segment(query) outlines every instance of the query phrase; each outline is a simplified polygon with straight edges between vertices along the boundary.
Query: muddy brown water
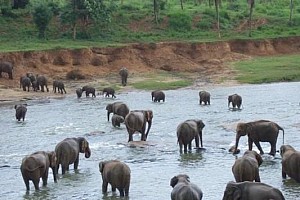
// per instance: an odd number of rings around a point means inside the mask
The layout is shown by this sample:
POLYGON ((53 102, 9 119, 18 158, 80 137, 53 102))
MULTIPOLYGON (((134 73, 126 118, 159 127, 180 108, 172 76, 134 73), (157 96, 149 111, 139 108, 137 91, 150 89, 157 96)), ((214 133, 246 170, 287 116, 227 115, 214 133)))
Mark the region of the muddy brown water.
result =
MULTIPOLYGON (((166 91, 166 103, 152 103, 150 91, 139 91, 117 94, 117 99, 111 99, 102 97, 77 99, 75 95, 71 94, 62 99, 51 99, 27 101, 28 110, 25 122, 15 122, 13 106, 0 106, 0 127, 1 143, 0 156, 0 199, 119 199, 118 193, 113 195, 109 186, 108 195, 103 195, 101 189, 102 180, 98 168, 98 163, 103 160, 114 159, 122 160, 130 166, 132 175, 129 199, 135 200, 154 199, 161 200, 170 199, 171 188, 168 183, 172 177, 180 173, 185 173, 189 175, 191 180, 201 188, 204 194, 203 199, 212 200, 221 199, 227 182, 234 180, 231 169, 236 157, 228 152, 228 148, 234 144, 235 134, 235 127, 238 122, 246 122, 259 119, 268 119, 276 122, 285 129, 285 144, 290 144, 300 151, 300 82, 257 85, 248 85, 229 87, 206 87, 195 89, 183 89, 166 91), (41 150, 53 150, 56 144, 65 138, 83 136, 89 141, 92 154, 87 160, 81 153, 78 171, 74 171, 72 166, 67 174, 62 176, 60 171, 58 183, 54 183, 51 171, 48 180, 48 185, 35 192, 31 182, 31 190, 28 194, 19 169, 22 158, 26 155, 41 150), (152 109, 154 113, 153 124, 146 144, 140 144, 136 147, 127 145, 128 136, 124 124, 119 128, 112 127, 111 122, 107 122, 105 106, 115 101, 123 101, 132 109, 152 109), (176 127, 182 120, 199 118, 203 120, 206 125, 203 131, 203 142, 205 150, 198 151, 194 149, 190 154, 180 154, 176 136, 176 127), (227 95, 237 93, 243 97, 243 109, 239 111, 233 111, 227 108, 227 95), (199 106, 198 91, 204 89, 211 93, 211 106, 199 106)), ((281 180, 281 159, 278 152, 274 158, 265 154, 263 157, 264 161, 260 169, 261 181, 280 189, 287 199, 297 199, 300 195, 300 185, 291 179, 281 180)), ((247 138, 243 137, 240 141, 240 157, 247 148, 247 138)), ((261 143, 265 152, 269 152, 270 148, 269 143, 261 143)), ((277 150, 282 143, 282 132, 280 132, 277 143, 277 150)), ((139 140, 141 135, 135 135, 133 140, 139 140)))

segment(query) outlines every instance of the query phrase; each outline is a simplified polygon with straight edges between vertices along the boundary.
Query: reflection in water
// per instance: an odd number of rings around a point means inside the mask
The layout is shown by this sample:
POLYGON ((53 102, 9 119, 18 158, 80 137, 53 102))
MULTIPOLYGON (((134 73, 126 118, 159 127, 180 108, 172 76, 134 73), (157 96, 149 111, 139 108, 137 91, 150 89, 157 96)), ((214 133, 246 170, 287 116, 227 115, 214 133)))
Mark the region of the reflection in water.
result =
POLYGON ((203 159, 202 154, 202 152, 198 151, 200 152, 193 153, 181 154, 180 157, 179 162, 180 160, 180 166, 187 166, 192 165, 193 167, 195 163, 197 163, 203 159))

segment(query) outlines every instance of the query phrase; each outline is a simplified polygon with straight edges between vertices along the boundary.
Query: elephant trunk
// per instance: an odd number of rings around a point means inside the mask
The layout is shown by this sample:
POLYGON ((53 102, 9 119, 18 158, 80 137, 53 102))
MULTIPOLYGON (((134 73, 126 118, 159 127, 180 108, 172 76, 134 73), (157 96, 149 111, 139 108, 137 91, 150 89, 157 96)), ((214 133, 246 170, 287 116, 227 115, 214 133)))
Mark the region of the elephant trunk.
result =
POLYGON ((147 138, 148 134, 150 130, 152 124, 152 120, 151 120, 149 121, 148 122, 148 126, 147 131, 145 136, 147 140, 147 138))
POLYGON ((108 110, 107 114, 107 118, 109 122, 109 120, 110 112, 108 110))
POLYGON ((200 142, 201 148, 203 148, 202 135, 202 130, 200 130, 199 133, 200 142))
POLYGON ((237 154, 238 152, 238 145, 240 137, 241 136, 237 134, 236 136, 236 140, 235 147, 233 153, 233 154, 237 154))
POLYGON ((91 156, 91 152, 90 148, 87 148, 85 151, 85 158, 89 158, 91 156))
POLYGON ((57 183, 57 175, 56 177, 57 173, 56 166, 52 167, 51 167, 53 175, 54 182, 57 183))

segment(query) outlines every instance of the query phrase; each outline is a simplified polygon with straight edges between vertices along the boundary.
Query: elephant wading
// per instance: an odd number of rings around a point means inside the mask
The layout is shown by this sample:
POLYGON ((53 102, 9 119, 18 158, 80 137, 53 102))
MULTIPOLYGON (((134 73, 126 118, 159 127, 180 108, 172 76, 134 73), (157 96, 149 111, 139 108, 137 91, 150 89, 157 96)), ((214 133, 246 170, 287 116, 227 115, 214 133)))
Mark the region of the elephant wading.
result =
POLYGON ((76 91, 77 98, 81 98, 82 96, 82 94, 83 92, 81 88, 77 88, 76 91))
POLYGON ((196 147, 199 148, 199 139, 200 137, 201 147, 203 147, 202 138, 202 130, 205 126, 205 125, 202 120, 194 119, 190 119, 192 120, 187 120, 179 124, 177 128, 177 135, 178 141, 180 148, 180 152, 182 152, 182 146, 184 146, 184 151, 186 154, 187 150, 187 146, 191 152, 192 149, 192 140, 195 139, 196 147))
POLYGON ((30 77, 29 79, 27 76, 22 76, 20 79, 20 89, 22 87, 24 92, 25 90, 26 92, 26 87, 28 92, 29 92, 29 89, 31 85, 30 77))
POLYGON ((287 175, 298 182, 299 184, 300 182, 300 152, 295 150, 292 146, 288 145, 282 145, 280 149, 280 154, 282 158, 282 178, 284 178, 285 179, 287 175))
POLYGON ((153 115, 153 111, 151 110, 133 110, 135 111, 130 111, 130 112, 125 118, 125 123, 129 136, 128 142, 133 141, 133 135, 136 131, 137 132, 141 133, 141 141, 146 141, 152 124, 153 115), (147 122, 148 124, 147 132, 145 133, 147 122))
POLYGON ((89 97, 89 94, 92 94, 92 97, 96 97, 95 91, 96 91, 94 87, 89 86, 86 86, 82 87, 82 92, 84 92, 85 90, 86 96, 87 97, 89 97))
POLYGON ((130 181, 131 175, 131 171, 129 167, 125 163, 115 160, 111 160, 109 161, 100 162, 99 165, 99 170, 102 176, 103 183, 102 184, 102 192, 106 194, 107 190, 108 184, 110 184, 113 192, 115 192, 117 188, 120 192, 120 196, 128 196, 129 194, 130 181))
POLYGON ((259 121, 255 121, 246 123, 239 123, 237 124, 236 133, 236 138, 235 149, 233 152, 234 154, 237 153, 238 145, 240 137, 243 136, 248 135, 248 142, 249 150, 252 150, 253 143, 253 141, 261 153, 259 154, 264 154, 259 142, 269 142, 271 146, 271 149, 269 154, 275 156, 276 152, 276 146, 277 138, 279 133, 279 129, 283 131, 283 144, 284 142, 284 129, 277 124, 271 121, 265 120, 257 120, 259 121))
POLYGON ((236 183, 231 181, 227 183, 225 191, 224 190, 223 200, 283 200, 285 199, 283 195, 280 190, 269 185, 262 183, 245 181, 245 182, 236 183))
POLYGON ((120 69, 119 74, 121 77, 121 82, 123 86, 126 86, 127 84, 128 72, 127 68, 124 67, 120 69))
POLYGON ((30 190, 29 183, 30 179, 32 181, 36 190, 39 190, 39 183, 41 177, 42 179, 43 183, 43 187, 47 185, 49 166, 52 170, 53 174, 54 182, 57 182, 56 175, 56 169, 55 171, 56 163, 56 155, 54 151, 48 152, 42 151, 38 151, 22 159, 22 163, 20 168, 25 185, 27 190, 30 190))
POLYGON ((120 127, 120 124, 124 122, 124 117, 116 114, 115 113, 112 117, 112 125, 115 127, 120 127))
POLYGON ((237 94, 232 94, 234 95, 229 95, 228 98, 228 106, 229 108, 231 102, 232 104, 233 109, 235 109, 237 107, 239 110, 242 104, 242 98, 241 96, 237 94))
POLYGON ((15 115, 16 118, 19 122, 22 118, 23 122, 25 119, 25 117, 27 110, 26 104, 23 104, 19 105, 15 105, 15 107, 14 107, 16 112, 15 115))
POLYGON ((200 91, 199 94, 199 99, 200 97, 199 103, 201 106, 202 102, 206 105, 210 105, 210 93, 206 91, 200 91))
POLYGON ((165 101, 165 95, 163 91, 159 90, 156 90, 151 92, 152 100, 152 101, 156 102, 160 102, 162 100, 164 103, 165 101))
POLYGON ((12 63, 8 62, 0 62, 0 79, 2 76, 2 72, 7 73, 9 77, 9 79, 13 79, 12 73, 13 71, 13 67, 12 63))
POLYGON ((190 182, 189 176, 185 174, 180 174, 178 175, 173 177, 170 181, 170 186, 174 187, 171 193, 171 199, 174 200, 201 200, 203 196, 203 193, 200 188, 196 185, 190 182))
POLYGON ((66 95, 66 92, 64 84, 62 81, 54 80, 53 83, 53 89, 54 93, 56 93, 56 89, 59 91, 57 92, 62 94, 65 93, 66 95))
POLYGON ((69 165, 74 163, 74 170, 78 169, 79 159, 79 153, 85 153, 85 157, 88 158, 91 156, 91 151, 89 147, 89 144, 86 139, 82 137, 77 137, 79 138, 67 138, 62 141, 56 145, 55 150, 57 157, 56 169, 56 173, 58 173, 60 163, 62 167, 62 174, 66 174, 64 173, 69 170, 69 165))
POLYGON ((242 157, 237 159, 234 164, 232 168, 232 171, 234 175, 236 182, 251 181, 260 182, 259 167, 262 163, 263 162, 262 158, 257 152, 247 150, 242 157))
POLYGON ((107 114, 107 118, 109 122, 109 119, 110 113, 116 114, 122 116, 125 120, 126 115, 129 113, 129 109, 127 105, 125 103, 121 102, 115 102, 111 104, 109 104, 106 106, 107 114))
POLYGON ((113 88, 109 87, 103 89, 103 95, 105 92, 105 97, 109 97, 111 94, 112 98, 116 98, 115 94, 115 90, 113 88))

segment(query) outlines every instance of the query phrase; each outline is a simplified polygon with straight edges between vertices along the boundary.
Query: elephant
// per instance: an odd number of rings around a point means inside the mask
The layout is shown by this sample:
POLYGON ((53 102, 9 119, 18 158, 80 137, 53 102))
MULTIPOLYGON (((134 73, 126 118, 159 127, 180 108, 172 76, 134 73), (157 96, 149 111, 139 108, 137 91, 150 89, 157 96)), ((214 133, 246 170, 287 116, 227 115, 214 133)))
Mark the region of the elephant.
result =
POLYGON ((22 163, 20 168, 24 182, 26 186, 27 191, 30 190, 29 183, 30 179, 32 181, 36 190, 39 190, 39 183, 41 177, 44 185, 42 186, 46 186, 48 177, 49 167, 52 169, 54 181, 55 183, 57 182, 56 173, 55 166, 56 168, 56 155, 54 151, 47 152, 45 151, 38 151, 28 156, 27 156, 22 159, 22 163))
POLYGON ((107 114, 107 118, 109 122, 109 117, 110 113, 116 114, 122 116, 125 120, 126 115, 129 113, 129 109, 127 105, 125 103, 121 102, 115 102, 111 104, 109 104, 106 106, 107 114))
POLYGON ((115 127, 120 127, 120 123, 123 123, 124 121, 124 117, 116 114, 115 113, 112 117, 112 125, 115 127))
POLYGON ((110 87, 107 87, 103 89, 103 94, 106 93, 105 97, 109 97, 111 94, 112 98, 116 98, 115 94, 115 90, 114 89, 110 87))
POLYGON ((36 82, 36 77, 31 73, 26 73, 26 75, 30 80, 32 84, 35 80, 36 82))
POLYGON ((260 182, 259 167, 262 164, 263 160, 261 156, 255 151, 253 151, 247 150, 242 157, 237 159, 232 167, 232 171, 234 175, 236 182, 251 181, 260 182))
POLYGON ((42 75, 37 75, 36 79, 37 83, 37 89, 38 91, 40 86, 41 87, 41 91, 44 92, 44 87, 46 88, 47 92, 49 92, 48 85, 48 81, 46 77, 42 75))
POLYGON ((173 189, 171 193, 171 199, 174 200, 201 200, 203 196, 203 193, 201 189, 195 184, 190 182, 190 179, 188 175, 184 174, 180 174, 178 175, 173 177, 170 181, 170 187, 171 185, 173 189))
POLYGON ((206 91, 200 91, 199 94, 199 99, 200 97, 199 103, 201 106, 202 102, 206 105, 210 105, 210 93, 206 91))
POLYGON ((96 91, 94 87, 89 86, 86 86, 82 87, 82 92, 84 92, 85 90, 86 96, 87 97, 90 95, 88 94, 92 94, 92 97, 96 97, 95 91, 96 91))
POLYGON ((81 88, 77 88, 76 90, 77 98, 81 98, 83 92, 81 88))
POLYGON ((20 89, 22 87, 24 92, 25 90, 26 92, 26 87, 28 92, 29 92, 29 89, 31 85, 30 77, 29 79, 27 76, 22 76, 20 79, 20 89))
POLYGON ((66 92, 64 84, 62 81, 54 80, 53 83, 53 89, 54 93, 56 93, 56 89, 59 91, 57 92, 62 94, 65 93, 66 95, 66 92))
POLYGON ((280 148, 280 154, 282 158, 282 178, 286 179, 286 177, 287 175, 298 182, 299 184, 300 182, 300 152, 295 150, 292 146, 288 145, 282 145, 280 148))
POLYGON ((2 72, 4 72, 8 74, 9 78, 9 79, 13 79, 13 74, 12 76, 13 71, 13 67, 12 63, 8 62, 0 62, 0 79, 2 76, 2 72))
POLYGON ((22 105, 15 105, 16 114, 15 115, 17 120, 20 121, 22 118, 23 122, 25 120, 25 116, 27 111, 27 107, 26 106, 28 105, 24 104, 20 104, 22 105))
POLYGON ((112 188, 113 193, 114 192, 118 189, 120 194, 120 196, 127 196, 129 195, 129 191, 131 175, 131 171, 128 165, 124 163, 117 160, 111 160, 107 161, 101 161, 99 164, 99 170, 101 174, 103 183, 102 184, 102 192, 106 194, 107 190, 108 184, 110 184, 112 188))
POLYGON ((285 199, 281 191, 278 189, 264 183, 256 182, 252 182, 248 181, 236 183, 232 181, 231 181, 227 183, 225 191, 224 190, 223 200, 275 200, 283 200, 285 199))
POLYGON ((199 148, 199 139, 200 137, 201 147, 203 147, 202 138, 202 131, 205 126, 205 125, 202 120, 196 119, 189 119, 191 120, 187 120, 181 123, 177 126, 177 134, 178 142, 180 147, 180 151, 182 154, 182 146, 184 146, 184 153, 187 153, 187 147, 189 147, 189 151, 191 151, 192 147, 191 148, 192 140, 195 139, 195 143, 197 148, 199 148))
POLYGON ((162 100, 164 103, 165 101, 165 95, 163 91, 159 90, 156 90, 151 92, 152 100, 152 101, 156 102, 160 102, 162 100))
POLYGON ((237 107, 239 110, 242 104, 242 98, 241 96, 237 94, 232 94, 234 95, 229 95, 228 98, 228 106, 229 108, 231 102, 232 104, 233 109, 235 109, 237 107))
POLYGON ((237 125, 236 132, 236 136, 235 151, 232 152, 235 154, 238 147, 239 140, 241 136, 249 135, 248 136, 248 144, 249 150, 252 150, 253 142, 256 145, 260 152, 260 154, 264 154, 259 142, 269 142, 271 146, 270 155, 275 156, 276 152, 276 144, 279 131, 279 130, 283 130, 283 142, 284 144, 284 129, 277 124, 271 121, 267 120, 257 120, 259 121, 255 121, 246 123, 238 123, 237 125))
POLYGON ((133 110, 135 111, 130 111, 130 112, 125 118, 125 123, 129 136, 128 142, 133 141, 133 135, 136 131, 137 132, 141 133, 141 141, 146 141, 152 124, 153 115, 153 111, 151 110, 133 110), (148 124, 147 132, 145 133, 147 122, 148 124))
POLYGON ((56 173, 58 174, 59 167, 60 163, 62 167, 62 174, 66 174, 64 173, 69 170, 69 165, 74 163, 74 169, 76 170, 78 169, 79 159, 79 153, 85 153, 85 158, 89 158, 91 155, 91 150, 90 150, 88 141, 84 138, 82 137, 78 137, 76 138, 67 138, 57 144, 55 148, 56 156, 57 154, 56 173))
POLYGON ((128 72, 127 68, 123 67, 122 67, 119 72, 119 74, 121 77, 121 81, 123 86, 126 86, 127 84, 128 72))

